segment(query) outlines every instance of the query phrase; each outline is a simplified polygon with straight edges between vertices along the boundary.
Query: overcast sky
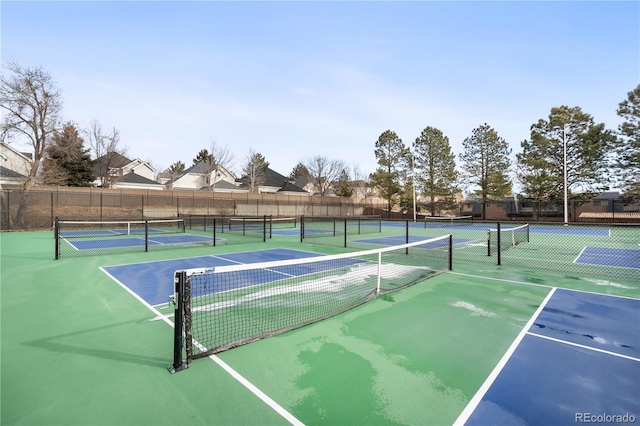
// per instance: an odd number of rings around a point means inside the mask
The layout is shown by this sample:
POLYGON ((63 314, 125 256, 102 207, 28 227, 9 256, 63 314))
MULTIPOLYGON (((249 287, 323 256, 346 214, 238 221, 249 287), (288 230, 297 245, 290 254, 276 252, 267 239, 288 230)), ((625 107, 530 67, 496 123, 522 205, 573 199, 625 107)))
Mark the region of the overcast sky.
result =
POLYGON ((578 106, 611 129, 618 127, 617 105, 640 83, 640 1, 490 2, 340 2, 153 2, 17 2, 1 1, 1 64, 13 61, 25 67, 41 66, 52 76, 63 94, 64 118, 85 127, 96 118, 105 129, 118 128, 129 158, 150 161, 159 171, 179 160, 190 166, 198 151, 215 144, 229 149, 235 159, 232 169, 239 173, 250 149, 262 153, 273 169, 287 176, 297 163, 316 155, 338 159, 367 173, 375 171, 374 143, 382 132, 390 128, 409 146, 427 125, 443 130, 457 156, 473 129, 487 122, 519 153, 521 141, 529 137, 530 126, 556 106, 578 106))

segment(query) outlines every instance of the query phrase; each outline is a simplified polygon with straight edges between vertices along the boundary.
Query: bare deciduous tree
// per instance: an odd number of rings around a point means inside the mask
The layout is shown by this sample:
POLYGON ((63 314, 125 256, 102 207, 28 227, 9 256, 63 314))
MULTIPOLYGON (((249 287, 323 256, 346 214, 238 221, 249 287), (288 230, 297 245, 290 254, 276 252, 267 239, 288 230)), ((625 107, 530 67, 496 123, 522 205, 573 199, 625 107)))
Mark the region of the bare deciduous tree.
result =
POLYGON ((249 188, 250 193, 254 193, 258 191, 259 185, 263 183, 266 175, 266 169, 268 168, 269 164, 263 155, 250 149, 249 153, 246 158, 246 163, 243 169, 244 176, 243 177, 244 184, 249 188))
POLYGON ((329 194, 335 182, 339 180, 340 177, 347 168, 344 162, 340 160, 332 160, 323 156, 315 156, 305 162, 305 166, 309 174, 310 181, 313 185, 315 190, 318 195, 325 196, 329 194))
POLYGON ((61 95, 51 76, 40 67, 32 68, 25 68, 11 61, 7 67, 10 72, 9 76, 3 75, 0 81, 0 106, 4 112, 0 136, 3 141, 8 141, 14 138, 31 145, 33 152, 33 163, 23 186, 24 189, 16 217, 17 224, 24 227, 24 219, 27 206, 26 190, 34 186, 37 173, 45 154, 49 137, 56 131, 59 125, 62 108, 61 95))
POLYGON ((364 172, 360 169, 359 165, 352 165, 352 174, 354 189, 356 197, 364 198, 368 198, 372 197, 375 191, 371 186, 369 180, 369 173, 364 172))
POLYGON ((110 133, 104 133, 102 126, 99 121, 94 119, 90 122, 89 127, 85 132, 89 145, 95 156, 95 161, 97 165, 97 175, 103 188, 110 188, 117 176, 113 176, 111 171, 114 167, 117 160, 126 155, 127 147, 120 147, 120 132, 114 127, 110 133))
POLYGON ((215 185, 218 173, 221 167, 227 168, 233 160, 233 156, 229 151, 228 147, 223 147, 217 144, 217 143, 214 139, 210 145, 210 150, 204 149, 199 152, 198 156, 194 160, 194 164, 203 160, 207 167, 208 176, 210 177, 210 186, 213 191, 215 191, 215 185))

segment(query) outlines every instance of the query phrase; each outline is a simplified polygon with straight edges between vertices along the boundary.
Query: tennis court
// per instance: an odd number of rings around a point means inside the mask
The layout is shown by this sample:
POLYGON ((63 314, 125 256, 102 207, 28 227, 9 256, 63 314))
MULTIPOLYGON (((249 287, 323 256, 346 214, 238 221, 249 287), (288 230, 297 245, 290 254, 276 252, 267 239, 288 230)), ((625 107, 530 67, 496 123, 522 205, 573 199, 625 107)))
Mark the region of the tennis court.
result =
MULTIPOLYGON (((88 256, 53 260, 52 232, 2 233, 2 424, 411 424, 571 424, 602 415, 605 424, 640 418, 640 272, 638 254, 640 232, 600 227, 531 227, 531 240, 505 249, 500 267, 494 255, 487 255, 487 226, 482 224, 427 227, 421 224, 392 223, 370 233, 348 235, 347 249, 342 246, 345 235, 315 236, 301 242, 300 234, 284 228, 263 242, 209 246, 187 244, 159 251, 124 253, 117 251, 88 256), (167 370, 173 361, 174 281, 176 270, 238 268, 252 264, 349 254, 438 237, 452 233, 453 268, 315 323, 194 360, 183 370, 171 375, 167 370), (587 274, 594 268, 605 270, 603 274, 587 274), (568 269, 555 272, 561 262, 568 269)), ((267 269, 269 279, 235 278, 236 287, 209 293, 239 299, 237 292, 257 292, 276 285, 290 286, 304 277, 316 278, 308 270, 267 269)), ((351 260, 346 267, 352 272, 376 269, 363 260, 351 260)), ((248 310, 272 308, 272 299, 262 298, 248 310)), ((300 294, 317 295, 320 290, 300 286, 300 294)), ((429 250, 440 248, 441 242, 424 245, 429 250)), ((336 290, 334 300, 347 297, 336 290)))

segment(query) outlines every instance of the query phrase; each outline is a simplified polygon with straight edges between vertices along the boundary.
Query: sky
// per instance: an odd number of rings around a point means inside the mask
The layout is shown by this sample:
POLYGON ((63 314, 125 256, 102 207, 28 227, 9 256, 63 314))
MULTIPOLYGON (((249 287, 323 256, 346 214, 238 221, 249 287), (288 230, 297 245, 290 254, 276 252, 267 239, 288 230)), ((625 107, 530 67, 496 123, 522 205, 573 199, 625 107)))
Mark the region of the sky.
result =
POLYGON ((530 137, 530 125, 547 118, 553 106, 577 106, 610 129, 616 130, 621 121, 615 109, 640 82, 640 1, 535 1, 439 1, 285 1, 229 2, 111 1, 18 2, 0 1, 2 73, 10 61, 25 67, 41 67, 52 76, 62 94, 63 119, 86 129, 96 119, 105 130, 118 129, 128 158, 149 161, 159 172, 179 160, 189 167, 199 151, 215 145, 228 151, 234 157, 229 167, 239 175, 250 151, 262 153, 273 170, 288 176, 296 164, 317 156, 340 161, 366 175, 376 170, 375 142, 384 130, 393 130, 409 147, 427 126, 438 128, 447 136, 458 163, 464 139, 486 122, 519 153, 521 142, 530 137))

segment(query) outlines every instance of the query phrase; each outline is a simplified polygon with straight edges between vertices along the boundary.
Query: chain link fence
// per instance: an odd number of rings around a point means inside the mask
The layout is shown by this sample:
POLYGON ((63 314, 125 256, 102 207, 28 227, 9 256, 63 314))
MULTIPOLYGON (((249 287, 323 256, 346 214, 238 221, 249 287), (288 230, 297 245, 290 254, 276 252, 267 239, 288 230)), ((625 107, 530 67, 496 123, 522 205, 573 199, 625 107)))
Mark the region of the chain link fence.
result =
MULTIPOLYGON (((302 243, 325 245, 355 249, 367 249, 383 246, 398 245, 452 234, 454 267, 461 262, 470 262, 476 264, 498 265, 528 270, 543 270, 580 276, 640 281, 640 224, 630 224, 574 223, 566 225, 560 223, 534 222, 524 224, 520 221, 481 221, 470 218, 462 220, 435 222, 422 220, 383 220, 379 232, 376 220, 370 228, 376 233, 363 234, 356 232, 338 232, 329 218, 323 222, 309 224, 311 231, 302 243)), ((603 285, 617 285, 602 281, 603 285)))
POLYGON ((116 190, 88 188, 68 188, 41 188, 28 191, 4 189, 0 191, 0 230, 35 230, 52 229, 56 217, 67 219, 100 220, 114 219, 125 220, 179 217, 187 215, 220 216, 251 216, 298 217, 302 215, 327 216, 340 216, 361 215, 370 210, 379 210, 387 203, 378 199, 360 199, 279 194, 218 193, 196 191, 148 191, 116 190))

